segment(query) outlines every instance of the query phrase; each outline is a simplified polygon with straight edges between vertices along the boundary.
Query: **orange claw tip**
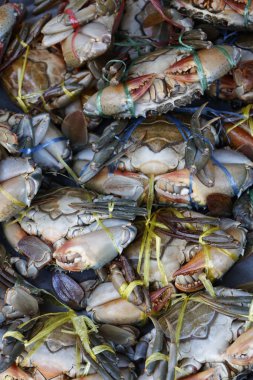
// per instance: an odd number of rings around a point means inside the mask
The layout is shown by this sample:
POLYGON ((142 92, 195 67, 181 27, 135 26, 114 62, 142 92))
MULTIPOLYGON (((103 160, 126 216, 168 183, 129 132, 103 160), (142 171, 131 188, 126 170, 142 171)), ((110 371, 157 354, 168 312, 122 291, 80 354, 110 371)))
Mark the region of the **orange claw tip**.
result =
POLYGON ((152 304, 152 310, 155 312, 159 312, 167 303, 170 299, 173 292, 174 294, 174 287, 171 285, 169 285, 152 292, 151 291, 150 297, 152 304))
POLYGON ((149 89, 153 82, 155 78, 155 74, 147 74, 135 78, 130 80, 126 82, 126 85, 133 100, 134 101, 138 100, 141 96, 143 96, 148 89, 149 89))
POLYGON ((245 366, 252 365, 253 363, 253 327, 243 333, 237 338, 233 344, 229 346, 224 356, 227 361, 235 365, 245 366))
POLYGON ((166 74, 173 79, 181 80, 184 82, 193 83, 199 81, 199 76, 197 70, 196 63, 195 63, 192 55, 189 56, 184 58, 178 61, 173 64, 166 70, 166 74))
POLYGON ((201 250, 187 263, 181 267, 175 272, 174 271, 173 277, 175 277, 180 275, 184 275, 193 274, 202 270, 205 269, 206 262, 205 259, 205 255, 203 251, 201 250))
POLYGON ((208 370, 202 371, 195 374, 184 377, 179 380, 209 380, 214 379, 215 369, 216 368, 209 368, 208 370))

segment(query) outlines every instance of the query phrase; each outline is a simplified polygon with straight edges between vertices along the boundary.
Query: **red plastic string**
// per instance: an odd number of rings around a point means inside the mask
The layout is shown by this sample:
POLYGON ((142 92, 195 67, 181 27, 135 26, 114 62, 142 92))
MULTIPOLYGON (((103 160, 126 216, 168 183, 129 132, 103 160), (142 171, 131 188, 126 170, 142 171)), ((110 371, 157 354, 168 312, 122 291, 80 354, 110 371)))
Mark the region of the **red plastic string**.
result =
POLYGON ((65 9, 64 12, 66 14, 69 16, 69 19, 74 30, 74 32, 71 43, 71 47, 73 54, 77 60, 79 58, 74 47, 74 45, 75 39, 78 33, 79 28, 80 30, 80 25, 76 17, 74 12, 70 9, 65 9))
POLYGON ((76 29, 80 28, 80 25, 76 17, 74 12, 70 9, 66 9, 65 8, 64 13, 68 15, 69 17, 70 22, 74 30, 78 30, 76 29))

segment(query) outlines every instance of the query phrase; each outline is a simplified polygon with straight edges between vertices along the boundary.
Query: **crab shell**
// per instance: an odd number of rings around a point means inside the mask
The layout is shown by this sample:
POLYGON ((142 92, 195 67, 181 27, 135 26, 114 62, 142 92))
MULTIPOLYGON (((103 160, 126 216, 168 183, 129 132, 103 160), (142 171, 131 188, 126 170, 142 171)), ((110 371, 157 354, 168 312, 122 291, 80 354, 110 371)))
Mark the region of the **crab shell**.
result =
MULTIPOLYGON (((111 116, 119 118, 145 116, 147 112, 154 111, 157 113, 165 113, 177 107, 190 103, 197 94, 203 94, 198 71, 199 69, 193 55, 180 48, 169 48, 171 49, 158 50, 136 60, 130 67, 127 82, 116 86, 108 86, 91 96, 84 106, 84 113, 88 116, 92 117, 97 116, 111 116)), ((197 52, 208 85, 226 74, 231 69, 230 58, 235 66, 240 58, 240 50, 234 47, 223 45, 220 49, 216 47, 201 50, 197 52), (230 59, 226 56, 229 55, 230 59)))
POLYGON ((253 7, 251 3, 248 9, 248 16, 246 20, 245 16, 246 2, 242 1, 228 0, 217 0, 210 2, 204 2, 200 0, 172 0, 170 3, 171 6, 175 8, 179 11, 182 11, 194 19, 198 19, 216 25, 224 27, 228 27, 234 30, 253 30, 253 7))
POLYGON ((41 183, 41 169, 35 167, 31 161, 25 158, 18 158, 10 157, 0 161, 0 211, 0 221, 6 221, 18 213, 27 206, 30 206, 32 200, 38 191, 41 183))
MULTIPOLYGON (((61 83, 63 80, 66 72, 66 68, 63 60, 57 51, 52 52, 40 46, 35 49, 30 49, 26 66, 25 73, 22 83, 22 95, 29 95, 29 99, 25 99, 27 103, 35 103, 40 97, 43 92, 51 86, 61 83)), ((12 98, 16 99, 18 95, 18 73, 22 70, 24 63, 24 57, 20 57, 6 69, 4 71, 2 75, 2 81, 7 92, 12 98)))

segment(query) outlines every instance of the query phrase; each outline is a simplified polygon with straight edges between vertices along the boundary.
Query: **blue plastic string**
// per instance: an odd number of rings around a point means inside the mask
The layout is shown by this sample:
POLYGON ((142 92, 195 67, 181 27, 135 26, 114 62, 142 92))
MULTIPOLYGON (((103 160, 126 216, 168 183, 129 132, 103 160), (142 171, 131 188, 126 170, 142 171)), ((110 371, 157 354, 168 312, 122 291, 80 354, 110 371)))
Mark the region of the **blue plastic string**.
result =
POLYGON ((26 155, 30 155, 47 147, 51 145, 62 141, 66 141, 67 139, 66 137, 62 136, 60 137, 54 138, 42 144, 39 144, 31 148, 28 148, 20 149, 20 153, 22 153, 26 155))
POLYGON ((234 195, 237 196, 239 192, 239 191, 238 187, 234 178, 227 168, 212 156, 211 158, 214 164, 220 168, 224 173, 228 179, 229 182, 233 190, 234 195))

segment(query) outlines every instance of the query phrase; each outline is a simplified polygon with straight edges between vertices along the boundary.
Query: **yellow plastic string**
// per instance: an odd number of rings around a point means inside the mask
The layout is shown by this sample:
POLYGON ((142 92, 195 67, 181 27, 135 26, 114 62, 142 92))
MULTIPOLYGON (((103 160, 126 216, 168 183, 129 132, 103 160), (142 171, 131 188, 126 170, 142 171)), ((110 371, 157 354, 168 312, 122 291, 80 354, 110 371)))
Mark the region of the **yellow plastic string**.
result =
POLYGON ((250 112, 253 105, 251 104, 250 104, 240 110, 242 111, 243 118, 239 121, 229 128, 227 129, 227 133, 231 132, 232 130, 246 122, 247 120, 251 135, 253 136, 253 119, 250 115, 250 112))
POLYGON ((211 296, 211 297, 215 298, 216 297, 216 293, 215 295, 214 289, 210 280, 208 279, 206 274, 205 273, 201 273, 198 278, 199 278, 199 279, 202 283, 207 291, 211 296))
POLYGON ((106 344, 103 344, 96 346, 92 348, 93 353, 96 355, 97 355, 105 351, 111 352, 112 354, 116 354, 115 353, 114 349, 110 346, 106 344))
POLYGON ((93 215, 95 218, 97 223, 101 228, 108 236, 110 238, 115 249, 118 253, 119 255, 121 254, 120 250, 117 245, 114 238, 113 234, 110 232, 109 228, 106 227, 101 220, 96 213, 93 213, 93 215))
POLYGON ((7 199, 12 203, 17 206, 22 208, 26 207, 26 204, 21 201, 20 201, 14 197, 8 192, 0 185, 0 191, 6 199, 7 199))
POLYGON ((169 361, 169 355, 164 354, 159 352, 156 352, 152 354, 146 359, 145 364, 145 368, 147 368, 152 362, 159 361, 169 361))
POLYGON ((156 242, 156 259, 159 271, 160 272, 162 285, 164 286, 168 285, 168 280, 166 274, 166 270, 165 272, 164 266, 161 261, 161 238, 156 234, 154 232, 152 236, 155 238, 156 242))
POLYGON ((76 341, 76 362, 77 374, 80 374, 80 372, 82 360, 81 352, 80 347, 78 343, 80 342, 76 341))
POLYGON ((183 322, 187 305, 189 298, 190 297, 186 296, 183 301, 179 315, 177 324, 176 328, 175 337, 176 345, 178 346, 180 341, 181 329, 182 331, 183 322))
POLYGON ((21 74, 19 70, 20 75, 18 75, 18 95, 16 98, 17 101, 22 110, 26 113, 30 112, 29 111, 27 104, 24 102, 22 94, 22 87, 26 69, 30 48, 24 41, 20 40, 18 41, 26 48, 26 52, 25 52, 23 65, 21 70, 21 74))
POLYGON ((131 293, 132 293, 136 286, 142 286, 144 284, 143 281, 140 280, 136 280, 129 283, 130 284, 124 283, 122 284, 118 290, 118 291, 122 298, 128 300, 129 297, 131 293))
MULTIPOLYGON (((185 218, 184 217, 183 213, 179 210, 171 208, 169 208, 169 211, 178 218, 183 219, 181 218, 185 218)), ((194 231, 195 229, 195 227, 190 223, 185 223, 186 227, 190 230, 194 231)))
POLYGON ((246 331, 252 327, 253 319, 253 301, 252 299, 249 309, 248 320, 244 327, 245 332, 246 331))
POLYGON ((137 271, 140 275, 143 258, 144 255, 144 271, 143 275, 144 279, 144 285, 147 286, 149 285, 149 276, 150 260, 150 256, 151 252, 150 252, 152 236, 155 227, 155 223, 156 215, 151 218, 152 214, 152 209, 154 198, 154 175, 151 175, 149 182, 149 188, 147 202, 147 219, 145 224, 145 228, 141 244, 137 268, 137 271))
POLYGON ((145 228, 143 236, 140 250, 139 254, 139 258, 137 268, 137 272, 140 274, 142 262, 142 260, 145 248, 146 243, 148 236, 150 220, 152 212, 152 207, 154 196, 154 176, 153 174, 150 178, 149 183, 149 188, 147 204, 147 219, 145 224, 145 228))
POLYGON ((206 245, 207 244, 203 239, 208 236, 212 234, 214 232, 218 231, 219 229, 218 227, 214 227, 210 228, 207 226, 208 227, 204 227, 204 232, 200 235, 199 239, 199 243, 202 245, 206 245))
POLYGON ((65 87, 65 83, 63 81, 61 84, 62 89, 65 94, 66 95, 71 98, 73 98, 75 96, 75 92, 71 92, 65 87))
POLYGON ((68 173, 74 180, 77 183, 79 183, 79 179, 72 169, 70 167, 63 159, 59 154, 55 156, 57 157, 57 159, 63 166, 68 173))
POLYGON ((232 260, 235 261, 237 261, 238 257, 236 254, 226 249, 221 248, 217 248, 217 250, 221 252, 227 256, 232 260))
POLYGON ((113 217, 112 214, 113 211, 115 206, 115 202, 112 201, 108 203, 109 218, 112 218, 113 217))
POLYGON ((23 335, 19 332, 15 331, 9 331, 4 334, 4 338, 8 337, 12 337, 24 343, 25 347, 33 346, 29 353, 27 357, 30 357, 44 342, 51 333, 58 328, 69 322, 71 322, 74 328, 75 333, 80 339, 83 346, 85 350, 93 359, 93 360, 97 361, 96 356, 92 350, 90 345, 89 334, 91 332, 99 332, 96 326, 87 316, 79 316, 72 310, 68 308, 69 311, 65 312, 54 313, 50 313, 35 317, 28 321, 23 323, 19 326, 20 328, 24 327, 32 321, 36 321, 40 319, 46 318, 43 328, 34 336, 30 340, 26 340, 23 335))

